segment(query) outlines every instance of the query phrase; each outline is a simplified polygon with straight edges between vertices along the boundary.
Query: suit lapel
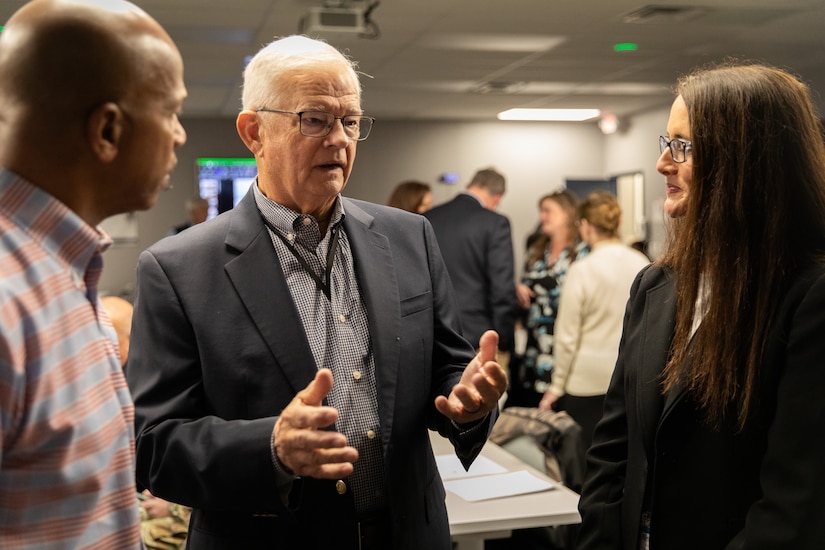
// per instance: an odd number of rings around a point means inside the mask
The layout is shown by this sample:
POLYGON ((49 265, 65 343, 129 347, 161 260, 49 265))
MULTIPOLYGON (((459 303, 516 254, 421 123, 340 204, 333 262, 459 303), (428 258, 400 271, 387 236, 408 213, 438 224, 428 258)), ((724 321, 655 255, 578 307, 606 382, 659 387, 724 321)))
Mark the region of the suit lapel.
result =
POLYGON ((397 378, 400 356, 400 303, 398 286, 389 242, 387 237, 371 229, 373 218, 349 200, 344 199, 346 216, 343 224, 353 253, 354 265, 362 296, 367 312, 370 330, 371 342, 375 360, 379 413, 381 419, 383 440, 386 445, 389 441, 397 395, 397 378))
POLYGON ((268 232, 265 228, 251 189, 232 212, 232 218, 225 242, 228 247, 236 251, 237 255, 225 264, 225 270, 255 326, 262 336, 277 363, 296 392, 306 387, 314 377, 317 369, 300 318, 293 301, 268 232))
POLYGON ((676 299, 673 279, 669 272, 663 271, 664 281, 647 290, 645 299, 643 325, 644 334, 641 340, 639 371, 636 381, 638 394, 637 421, 643 432, 643 437, 648 455, 653 452, 652 445, 655 432, 663 413, 663 398, 661 394, 660 374, 668 359, 675 321, 676 299))
MULTIPOLYGON (((231 213, 233 217, 225 242, 228 247, 238 253, 225 264, 225 269, 240 299, 249 313, 256 328, 262 335, 276 362, 290 382, 295 393, 304 388, 314 378, 316 366, 301 322, 269 236, 262 221, 251 190, 231 213)), ((384 443, 389 442, 397 393, 397 376, 400 354, 400 303, 397 283, 388 239, 371 228, 373 218, 350 201, 344 199, 346 216, 343 224, 353 254, 355 269, 368 316, 371 340, 375 360, 379 407, 384 443)))

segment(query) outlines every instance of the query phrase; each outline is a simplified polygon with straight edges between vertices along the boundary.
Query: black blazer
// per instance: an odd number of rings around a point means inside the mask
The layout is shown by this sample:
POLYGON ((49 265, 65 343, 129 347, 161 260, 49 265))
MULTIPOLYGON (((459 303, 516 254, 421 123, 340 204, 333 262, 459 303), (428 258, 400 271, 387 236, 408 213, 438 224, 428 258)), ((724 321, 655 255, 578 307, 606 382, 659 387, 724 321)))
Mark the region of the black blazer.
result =
POLYGON ((661 397, 659 377, 667 359, 674 329, 675 293, 672 272, 655 265, 642 271, 631 289, 618 361, 605 402, 604 415, 595 432, 594 442, 588 454, 588 469, 580 503, 582 519, 578 546, 579 550, 639 550, 639 524, 647 491, 652 515, 651 548, 665 550, 728 549, 789 550, 820 549, 825 547, 825 267, 819 265, 798 275, 788 290, 771 329, 763 359, 763 376, 757 412, 740 432, 732 424, 716 430, 702 422, 696 407, 683 390, 661 397))
POLYGON ((482 334, 489 329, 497 330, 500 338, 499 349, 506 351, 512 350, 516 305, 512 240, 509 220, 504 216, 484 208, 475 197, 462 192, 452 200, 430 210, 424 214, 432 224, 458 300, 464 336, 477 348, 482 334))
MULTIPOLYGON (((337 494, 334 480, 303 479, 295 485, 286 508, 278 495, 285 480, 275 477, 269 440, 278 414, 315 376, 315 363, 270 238, 260 216, 251 190, 235 209, 152 246, 140 256, 128 374, 136 412, 137 480, 161 498, 194 507, 190 527, 189 548, 308 548, 337 547, 338 526, 354 526, 352 493, 337 494)), ((428 427, 450 437, 466 466, 481 451, 494 419, 460 438, 453 424, 434 409, 435 395, 448 395, 475 352, 459 334, 456 304, 431 227, 423 217, 392 208, 344 199, 346 230, 367 311, 376 366, 379 411, 395 549, 451 548, 444 493, 430 445, 428 427)))

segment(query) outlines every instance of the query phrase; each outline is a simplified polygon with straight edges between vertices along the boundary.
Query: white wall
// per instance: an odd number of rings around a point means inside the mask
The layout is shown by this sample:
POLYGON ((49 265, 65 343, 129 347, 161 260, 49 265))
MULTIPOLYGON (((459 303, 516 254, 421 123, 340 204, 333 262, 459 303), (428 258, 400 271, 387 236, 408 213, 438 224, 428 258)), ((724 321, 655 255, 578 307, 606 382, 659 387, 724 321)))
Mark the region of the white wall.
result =
POLYGON ((415 122, 383 122, 376 125, 374 132, 366 142, 360 144, 355 168, 345 194, 381 203, 386 202, 393 187, 403 179, 418 179, 433 185, 435 205, 444 202, 466 187, 473 174, 480 168, 492 166, 506 176, 507 190, 498 211, 510 218, 518 267, 526 237, 534 229, 538 219, 537 200, 543 195, 563 187, 565 179, 602 178, 605 172, 603 150, 606 140, 595 124, 539 124, 507 122, 473 123, 415 122), (459 173, 459 182, 453 185, 438 184, 438 176, 445 172, 459 173))
POLYGON ((649 250, 655 257, 660 252, 664 242, 664 221, 662 205, 665 195, 664 178, 656 170, 655 166, 659 157, 658 136, 665 134, 669 109, 663 109, 636 116, 626 123, 626 128, 618 133, 608 136, 605 145, 604 154, 606 174, 611 175, 640 171, 644 174, 645 187, 645 213, 648 232, 649 250))
MULTIPOLYGON (((633 118, 622 133, 603 136, 594 123, 466 122, 434 122, 378 121, 369 140, 359 144, 357 161, 344 195, 385 204, 395 184, 407 179, 419 179, 433 185, 435 204, 446 201, 463 188, 477 169, 492 165, 506 176, 509 188, 498 210, 511 219, 518 272, 521 265, 525 238, 537 224, 537 201, 539 197, 562 187, 566 179, 602 178, 622 173, 642 171, 645 176, 646 213, 649 220, 651 204, 665 196, 662 179, 654 170, 658 152, 657 137, 664 132, 668 112, 661 110, 633 118), (459 173, 459 182, 453 186, 437 183, 438 176, 446 171, 459 173)), ((128 293, 134 285, 137 258, 140 252, 167 234, 170 228, 185 219, 184 202, 196 192, 195 159, 199 157, 250 156, 235 132, 234 119, 183 119, 189 140, 178 152, 178 165, 172 176, 173 189, 162 194, 152 211, 138 213, 139 238, 137 244, 117 246, 106 252, 101 291, 109 294, 128 293)))

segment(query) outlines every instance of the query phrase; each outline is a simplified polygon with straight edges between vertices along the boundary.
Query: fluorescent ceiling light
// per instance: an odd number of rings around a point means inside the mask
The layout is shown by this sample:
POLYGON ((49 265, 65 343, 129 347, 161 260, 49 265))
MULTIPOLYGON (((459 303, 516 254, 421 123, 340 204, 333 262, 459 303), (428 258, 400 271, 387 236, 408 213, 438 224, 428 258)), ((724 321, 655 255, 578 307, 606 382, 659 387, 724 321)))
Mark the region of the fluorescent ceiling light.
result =
POLYGON ((506 111, 501 112, 496 116, 500 120, 518 120, 541 121, 583 121, 595 118, 601 115, 599 109, 510 109, 506 111))
POLYGON ((547 52, 566 41, 566 37, 560 36, 543 35, 475 34, 449 33, 429 37, 422 47, 443 49, 473 51, 524 52, 547 52))

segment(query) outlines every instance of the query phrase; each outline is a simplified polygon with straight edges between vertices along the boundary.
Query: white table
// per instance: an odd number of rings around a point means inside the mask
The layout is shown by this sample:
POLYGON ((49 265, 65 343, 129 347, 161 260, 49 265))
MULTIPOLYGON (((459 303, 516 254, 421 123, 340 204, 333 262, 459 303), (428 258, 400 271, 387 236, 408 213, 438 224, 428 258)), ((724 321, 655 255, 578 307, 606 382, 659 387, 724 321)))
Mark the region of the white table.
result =
MULTIPOLYGON (((483 550, 485 539, 509 538, 515 529, 574 524, 580 523, 581 519, 577 508, 579 495, 562 485, 548 491, 474 502, 469 502, 447 490, 446 502, 452 538, 457 545, 457 550, 483 550)), ((540 478, 550 481, 548 477, 488 440, 481 454, 510 471, 526 470, 540 478)), ((454 454, 451 443, 435 432, 431 432, 431 441, 436 455, 454 454)), ((483 477, 478 481, 483 484, 483 477)))

